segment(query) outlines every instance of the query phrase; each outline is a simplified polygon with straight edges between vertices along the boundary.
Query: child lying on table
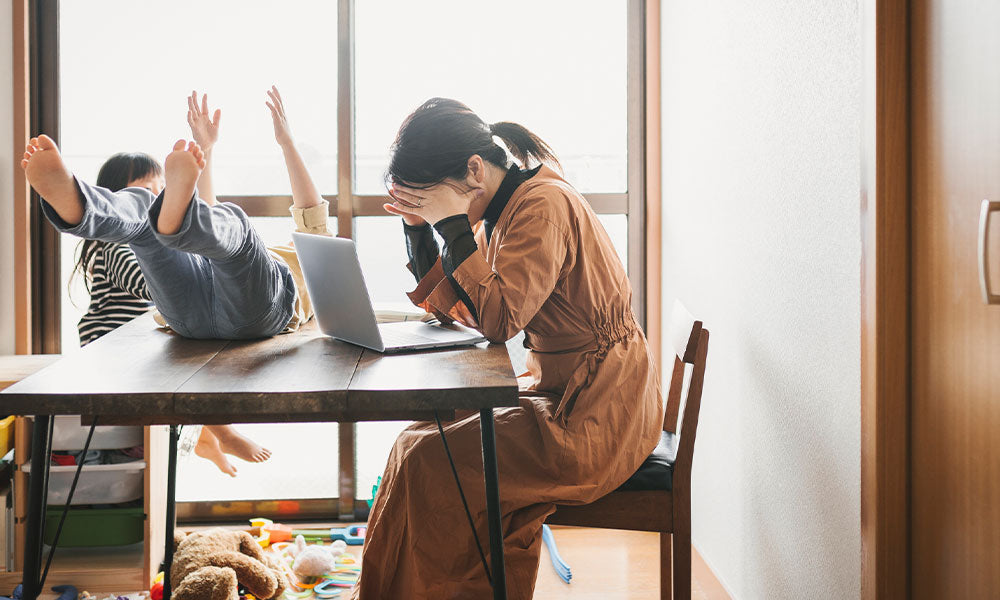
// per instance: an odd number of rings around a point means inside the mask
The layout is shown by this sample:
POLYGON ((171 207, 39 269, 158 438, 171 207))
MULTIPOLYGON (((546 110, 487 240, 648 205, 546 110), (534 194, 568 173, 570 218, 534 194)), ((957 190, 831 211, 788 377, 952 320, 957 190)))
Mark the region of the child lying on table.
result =
MULTIPOLYGON (((165 190, 156 196, 144 188, 126 188, 117 192, 87 184, 74 176, 65 165, 54 141, 44 134, 29 141, 21 164, 31 185, 42 198, 42 211, 58 230, 88 239, 127 244, 136 256, 153 301, 166 324, 183 337, 200 338, 243 339, 264 337, 295 330, 313 315, 295 252, 291 245, 268 248, 251 225, 245 212, 234 204, 199 198, 195 190, 207 166, 205 153, 197 143, 178 140, 164 162, 165 190)), ((276 140, 282 149, 291 184, 293 200, 291 212, 298 232, 330 235, 327 226, 328 204, 318 193, 295 146, 286 119, 282 100, 276 88, 267 91, 276 140)))

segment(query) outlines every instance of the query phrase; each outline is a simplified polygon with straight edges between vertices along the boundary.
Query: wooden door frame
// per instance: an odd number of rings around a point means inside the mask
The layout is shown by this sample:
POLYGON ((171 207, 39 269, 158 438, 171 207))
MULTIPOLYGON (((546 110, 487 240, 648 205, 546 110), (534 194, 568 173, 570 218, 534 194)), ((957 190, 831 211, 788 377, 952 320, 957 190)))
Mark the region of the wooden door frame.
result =
POLYGON ((26 179, 21 176, 20 159, 24 150, 24 144, 30 133, 29 95, 30 83, 29 42, 29 0, 13 0, 12 5, 13 142, 13 187, 14 215, 13 229, 14 251, 15 331, 15 354, 31 354, 33 349, 32 338, 32 312, 31 295, 32 279, 30 209, 31 191, 26 179))
POLYGON ((910 269, 909 166, 909 109, 908 10, 906 0, 862 0, 861 11, 863 72, 861 152, 861 224, 862 244, 861 305, 861 596, 864 600, 909 598, 909 509, 909 345, 910 341, 909 304, 910 269))
POLYGON ((60 236, 44 219, 36 196, 21 174, 20 161, 25 142, 30 136, 45 132, 59 142, 59 111, 58 22, 59 0, 13 0, 12 5, 12 44, 14 164, 14 216, 13 229, 15 270, 14 274, 15 304, 15 353, 20 354, 58 354, 61 349, 60 327, 61 315, 60 236))

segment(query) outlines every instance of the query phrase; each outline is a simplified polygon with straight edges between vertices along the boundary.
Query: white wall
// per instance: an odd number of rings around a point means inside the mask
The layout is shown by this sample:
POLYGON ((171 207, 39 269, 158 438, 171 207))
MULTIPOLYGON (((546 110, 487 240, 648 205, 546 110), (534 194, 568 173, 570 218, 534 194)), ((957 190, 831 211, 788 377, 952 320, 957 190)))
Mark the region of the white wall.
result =
POLYGON ((662 0, 664 315, 678 296, 712 333, 693 479, 693 543, 736 599, 857 598, 860 587, 859 203, 860 33, 857 0, 778 0, 697 2, 662 0))
POLYGON ((0 0, 0 355, 14 353, 14 297, 13 220, 13 181, 14 173, 13 138, 12 42, 12 6, 10 0, 0 0))

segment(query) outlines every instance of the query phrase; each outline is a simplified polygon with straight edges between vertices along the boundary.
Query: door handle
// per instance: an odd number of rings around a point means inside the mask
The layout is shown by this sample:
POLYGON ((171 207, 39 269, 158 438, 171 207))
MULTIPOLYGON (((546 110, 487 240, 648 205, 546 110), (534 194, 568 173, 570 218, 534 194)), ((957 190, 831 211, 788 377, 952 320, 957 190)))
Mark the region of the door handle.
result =
POLYGON ((980 284, 983 300, 987 305, 1000 304, 1000 295, 992 293, 990 279, 989 256, 989 238, 991 214, 1000 210, 1000 202, 992 202, 988 200, 983 200, 981 206, 978 241, 979 247, 979 268, 980 284))

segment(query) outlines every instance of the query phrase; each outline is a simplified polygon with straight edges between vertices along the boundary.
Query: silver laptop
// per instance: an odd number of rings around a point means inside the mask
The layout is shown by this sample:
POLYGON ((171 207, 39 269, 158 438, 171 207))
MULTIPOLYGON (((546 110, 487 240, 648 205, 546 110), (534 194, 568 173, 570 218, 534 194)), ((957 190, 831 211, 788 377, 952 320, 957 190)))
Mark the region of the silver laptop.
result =
POLYGON ((322 332, 332 337, 381 352, 387 353, 436 348, 470 345, 486 341, 478 331, 456 324, 447 325, 414 321, 378 324, 363 275, 353 240, 294 232, 292 236, 317 320, 322 332))

